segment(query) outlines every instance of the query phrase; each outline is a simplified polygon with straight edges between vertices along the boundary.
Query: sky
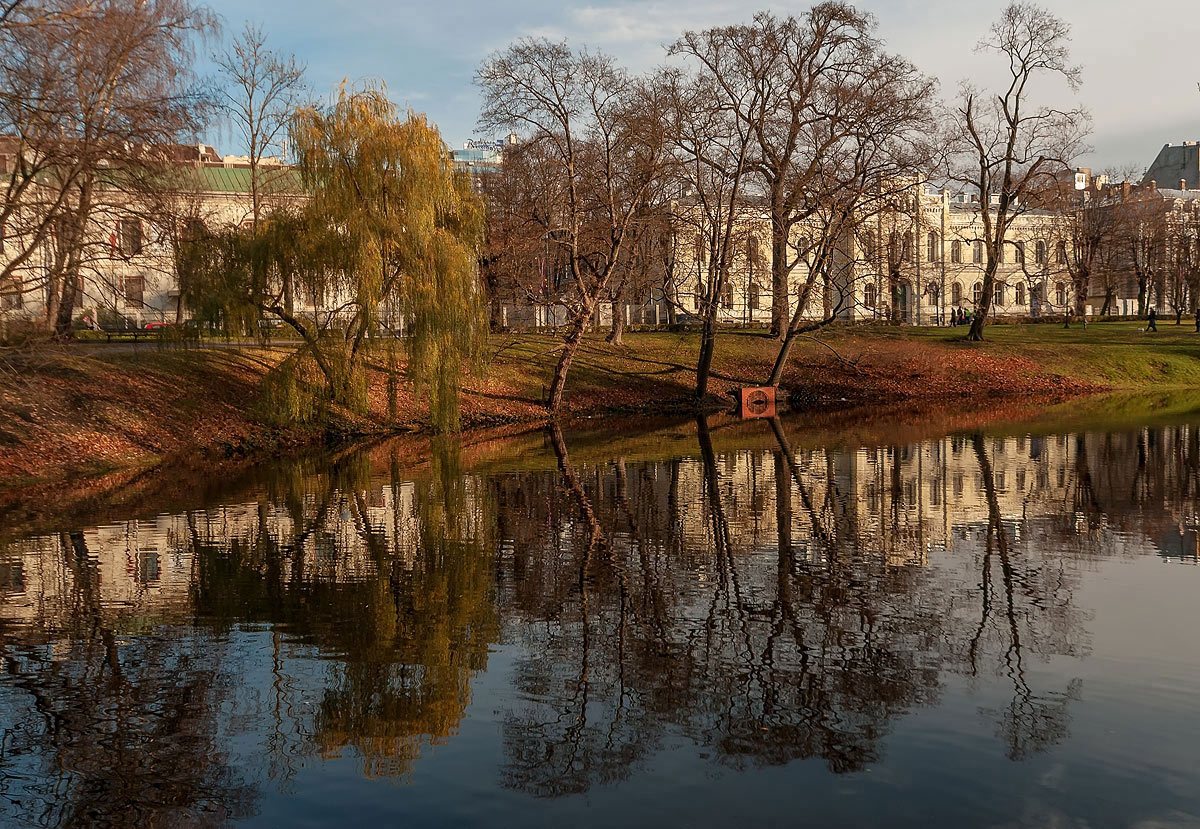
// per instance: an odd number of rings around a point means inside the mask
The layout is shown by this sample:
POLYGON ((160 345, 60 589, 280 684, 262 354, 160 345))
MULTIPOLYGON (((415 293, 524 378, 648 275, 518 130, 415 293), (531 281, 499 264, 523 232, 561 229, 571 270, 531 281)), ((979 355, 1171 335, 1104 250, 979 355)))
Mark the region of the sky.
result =
MULTIPOLYGON (((453 148, 476 134, 479 99, 472 77, 481 60, 516 39, 535 35, 607 51, 632 71, 650 70, 664 60, 664 47, 684 30, 748 21, 760 7, 780 15, 802 12, 811 2, 776 2, 769 5, 717 0, 527 0, 430 2, 363 0, 347 3, 307 0, 207 0, 224 21, 226 38, 240 29, 247 20, 264 26, 270 48, 295 54, 308 68, 308 83, 314 92, 325 97, 342 80, 382 79, 396 103, 427 113, 453 148)), ((1045 101, 1059 105, 1082 103, 1093 117, 1092 152, 1079 162, 1096 168, 1145 170, 1163 144, 1200 139, 1200 15, 1193 0, 1160 0, 1130 4, 1129 0, 1042 0, 1041 4, 1072 24, 1072 60, 1083 67, 1083 85, 1076 97, 1064 86, 1044 86, 1045 101)), ((864 0, 856 5, 878 18, 878 33, 891 51, 902 54, 939 81, 942 99, 951 100, 963 79, 984 87, 1000 83, 1004 67, 974 49, 1004 4, 998 0, 864 0)), ((242 152, 227 130, 208 137, 223 152, 242 152)))

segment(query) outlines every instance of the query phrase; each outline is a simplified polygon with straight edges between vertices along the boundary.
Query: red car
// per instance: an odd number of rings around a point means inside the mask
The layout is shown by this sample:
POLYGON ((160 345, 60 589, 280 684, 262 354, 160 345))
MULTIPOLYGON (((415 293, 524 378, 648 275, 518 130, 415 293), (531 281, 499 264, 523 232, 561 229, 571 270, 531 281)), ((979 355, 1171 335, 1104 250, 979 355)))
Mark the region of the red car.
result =
POLYGON ((158 321, 156 322, 148 322, 145 326, 145 330, 159 330, 174 325, 170 322, 158 321))

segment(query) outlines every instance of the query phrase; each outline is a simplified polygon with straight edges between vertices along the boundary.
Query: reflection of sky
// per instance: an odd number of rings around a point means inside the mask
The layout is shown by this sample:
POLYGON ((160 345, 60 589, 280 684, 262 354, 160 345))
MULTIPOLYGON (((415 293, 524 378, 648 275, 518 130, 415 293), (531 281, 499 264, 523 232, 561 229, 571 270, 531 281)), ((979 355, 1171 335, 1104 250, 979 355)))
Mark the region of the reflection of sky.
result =
MULTIPOLYGON (((662 46, 684 30, 747 20, 754 6, 732 0, 531 0, 520 2, 359 2, 334 5, 303 0, 215 0, 210 5, 236 30, 247 17, 266 26, 273 46, 294 52, 308 64, 311 85, 323 95, 345 78, 381 77, 397 103, 427 112, 442 128, 448 143, 457 147, 472 134, 479 105, 472 74, 484 55, 523 35, 542 35, 600 47, 639 71, 663 61, 662 46)), ((1132 163, 1144 170, 1162 144, 1200 138, 1200 99, 1197 95, 1193 47, 1200 34, 1193 4, 1184 0, 1139 4, 1135 16, 1123 0, 1055 0, 1044 4, 1073 24, 1073 58, 1086 69, 1080 100, 1092 110, 1096 122, 1095 153, 1087 162, 1098 168, 1132 163)), ((953 93, 963 77, 1000 79, 1003 69, 971 53, 1002 4, 989 0, 876 0, 859 5, 878 16, 881 36, 923 70, 939 78, 944 94, 953 93)), ((811 3, 786 0, 769 5, 779 15, 807 8, 811 3)), ((230 147, 228 135, 217 142, 230 147)))

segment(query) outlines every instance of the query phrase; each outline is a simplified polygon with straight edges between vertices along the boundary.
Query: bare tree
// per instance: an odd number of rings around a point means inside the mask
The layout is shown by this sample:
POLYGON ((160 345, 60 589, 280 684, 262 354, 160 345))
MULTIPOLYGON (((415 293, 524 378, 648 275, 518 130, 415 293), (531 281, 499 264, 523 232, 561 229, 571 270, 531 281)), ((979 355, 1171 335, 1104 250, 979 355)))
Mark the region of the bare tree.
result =
POLYGON ((636 219, 662 170, 666 143, 659 121, 647 115, 657 109, 651 90, 619 68, 609 56, 585 51, 573 52, 566 44, 526 38, 487 58, 476 74, 484 99, 481 122, 486 128, 518 131, 526 144, 537 146, 551 187, 536 198, 508 206, 515 211, 541 205, 542 214, 528 217, 527 230, 541 230, 538 238, 562 265, 570 288, 559 297, 570 313, 568 324, 546 402, 552 412, 562 407, 569 369, 584 335, 616 274, 636 219))
POLYGON ((121 231, 110 221, 112 212, 147 186, 170 158, 170 145, 199 128, 204 100, 193 85, 190 70, 195 38, 215 31, 215 17, 185 0, 110 0, 102 4, 87 4, 88 14, 69 12, 85 7, 79 0, 59 15, 36 26, 23 27, 6 40, 13 50, 2 63, 6 128, 17 130, 13 176, 6 182, 14 202, 3 207, 15 220, 14 253, 3 275, 46 293, 46 326, 59 337, 68 336, 79 293, 79 275, 101 259, 115 255, 115 237, 121 231))
POLYGON ((1028 208, 1028 197, 1044 188, 1065 171, 1084 148, 1083 142, 1091 119, 1081 106, 1068 110, 1033 104, 1037 83, 1046 75, 1064 80, 1073 92, 1081 84, 1080 68, 1069 64, 1069 24, 1042 8, 1027 3, 1010 3, 977 48, 981 51, 998 53, 1007 64, 1007 77, 1003 89, 993 95, 964 84, 944 138, 947 179, 978 192, 985 254, 981 304, 973 319, 967 339, 982 340, 1002 252, 1013 220, 1028 208))
POLYGON ((272 191, 272 181, 279 178, 281 165, 270 161, 271 153, 286 155, 284 143, 292 114, 305 100, 304 68, 293 56, 269 50, 263 28, 247 22, 239 35, 234 38, 227 50, 214 58, 226 83, 219 102, 246 147, 250 176, 251 216, 256 224, 261 220, 265 199, 272 191))
MULTIPOLYGON (((720 309, 732 304, 731 267, 752 232, 756 211, 748 210, 743 197, 750 174, 751 134, 748 124, 736 115, 736 109, 724 103, 716 78, 706 70, 693 74, 670 70, 660 74, 659 85, 669 102, 671 146, 676 163, 674 169, 683 190, 675 211, 676 232, 684 234, 684 244, 691 243, 691 261, 695 270, 694 295, 695 311, 701 322, 701 337, 697 361, 695 395, 698 399, 706 395, 714 356, 720 309)), ((759 93, 750 87, 743 94, 753 96, 759 93)))

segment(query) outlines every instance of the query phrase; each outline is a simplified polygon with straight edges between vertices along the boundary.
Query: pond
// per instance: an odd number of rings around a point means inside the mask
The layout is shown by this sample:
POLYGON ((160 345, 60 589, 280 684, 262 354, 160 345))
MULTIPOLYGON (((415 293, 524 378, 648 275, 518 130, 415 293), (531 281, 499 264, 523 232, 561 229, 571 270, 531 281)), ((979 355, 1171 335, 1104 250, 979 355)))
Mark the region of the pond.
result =
POLYGON ((126 500, 84 499, 4 524, 0 544, 0 824, 16 826, 620 825, 1125 826, 1200 826, 1200 418, 1175 422, 1057 430, 1026 426, 939 435, 920 425, 876 435, 813 429, 800 421, 697 420, 596 430, 548 430, 488 441, 387 444, 148 486, 126 500))

